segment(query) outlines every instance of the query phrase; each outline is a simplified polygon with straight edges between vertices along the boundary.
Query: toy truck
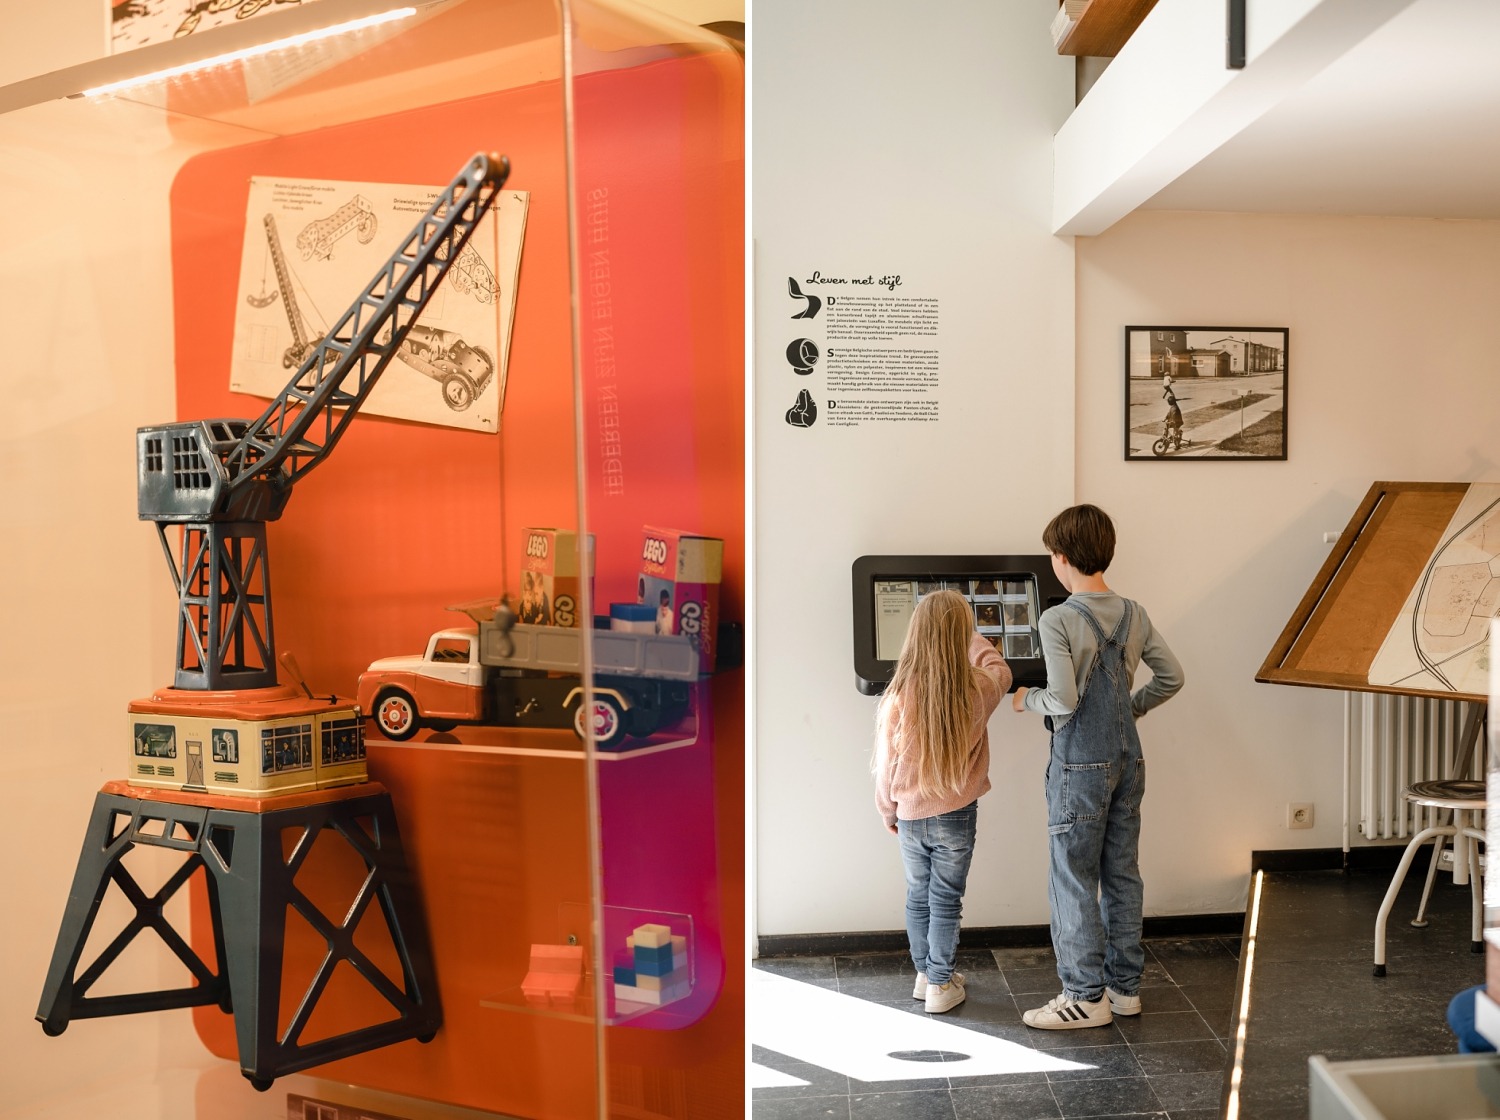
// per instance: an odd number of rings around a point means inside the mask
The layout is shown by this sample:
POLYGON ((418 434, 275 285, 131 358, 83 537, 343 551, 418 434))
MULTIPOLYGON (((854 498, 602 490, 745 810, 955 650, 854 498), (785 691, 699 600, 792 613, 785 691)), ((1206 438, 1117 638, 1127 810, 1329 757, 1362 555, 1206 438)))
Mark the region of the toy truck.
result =
POLYGON ((581 740, 592 733, 600 749, 615 749, 627 736, 645 737, 685 716, 691 704, 691 685, 698 677, 698 654, 689 638, 595 628, 591 631, 594 679, 591 704, 587 702, 582 677, 583 629, 523 624, 503 618, 470 627, 443 629, 432 635, 423 654, 379 659, 360 676, 357 696, 361 710, 370 713, 380 734, 404 742, 424 726, 445 732, 460 724, 521 727, 572 728, 581 740))

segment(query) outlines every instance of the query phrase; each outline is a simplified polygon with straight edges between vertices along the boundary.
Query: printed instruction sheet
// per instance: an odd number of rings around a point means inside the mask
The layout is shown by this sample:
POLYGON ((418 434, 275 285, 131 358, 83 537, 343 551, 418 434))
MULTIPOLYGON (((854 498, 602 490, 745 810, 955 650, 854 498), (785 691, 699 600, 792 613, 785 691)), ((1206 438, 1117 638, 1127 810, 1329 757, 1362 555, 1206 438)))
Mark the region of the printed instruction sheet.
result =
MULTIPOLYGON (((251 180, 238 292, 230 388, 271 399, 280 393, 297 369, 395 252, 445 187, 263 177, 251 180)), ((460 253, 363 406, 362 413, 488 432, 499 431, 520 258, 529 196, 525 191, 503 190, 460 253)))

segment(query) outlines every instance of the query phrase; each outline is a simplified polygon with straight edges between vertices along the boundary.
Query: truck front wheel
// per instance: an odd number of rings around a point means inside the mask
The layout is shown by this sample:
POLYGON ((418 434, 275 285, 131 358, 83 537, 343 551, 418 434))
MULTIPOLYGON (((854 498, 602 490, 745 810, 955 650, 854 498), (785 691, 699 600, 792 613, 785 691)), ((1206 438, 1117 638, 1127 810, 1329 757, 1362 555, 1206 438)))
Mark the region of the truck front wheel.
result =
POLYGON ((618 745, 627 735, 627 715, 618 701, 608 695, 598 694, 590 703, 581 699, 574 710, 574 731, 580 739, 587 739, 591 730, 599 749, 610 749, 618 745))
POLYGON ((420 717, 413 698, 402 690, 392 690, 380 696, 375 705, 375 722, 382 735, 391 740, 402 741, 410 739, 420 727, 420 717))

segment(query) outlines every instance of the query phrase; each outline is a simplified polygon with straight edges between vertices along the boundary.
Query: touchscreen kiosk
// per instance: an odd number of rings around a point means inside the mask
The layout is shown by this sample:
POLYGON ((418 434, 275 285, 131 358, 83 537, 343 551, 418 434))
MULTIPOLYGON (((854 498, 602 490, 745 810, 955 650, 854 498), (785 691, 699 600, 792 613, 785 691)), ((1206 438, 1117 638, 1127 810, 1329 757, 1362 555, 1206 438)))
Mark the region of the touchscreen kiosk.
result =
POLYGON ((1050 558, 1044 554, 1031 556, 863 556, 853 563, 853 606, 854 654, 857 688, 866 695, 880 694, 891 679, 913 611, 921 597, 941 588, 958 591, 972 606, 977 631, 998 648, 1013 673, 1013 687, 1046 687, 1046 676, 1039 635, 1040 612, 1067 599, 1067 593, 1052 573, 1050 558))

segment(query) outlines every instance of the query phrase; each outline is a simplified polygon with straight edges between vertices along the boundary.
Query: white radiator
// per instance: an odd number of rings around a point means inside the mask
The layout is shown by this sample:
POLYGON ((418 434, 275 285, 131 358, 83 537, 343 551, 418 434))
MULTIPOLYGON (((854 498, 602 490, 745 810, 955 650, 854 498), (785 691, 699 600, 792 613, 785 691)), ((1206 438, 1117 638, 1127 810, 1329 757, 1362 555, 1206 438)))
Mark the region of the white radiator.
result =
POLYGON ((1483 778, 1483 745, 1476 746, 1463 773, 1452 770, 1461 751, 1463 731, 1474 708, 1469 702, 1366 693, 1345 693, 1344 745, 1348 778, 1345 788, 1344 847, 1348 850, 1351 824, 1368 840, 1404 839, 1438 822, 1439 810, 1411 806, 1400 797, 1401 789, 1416 782, 1449 778, 1483 778))

